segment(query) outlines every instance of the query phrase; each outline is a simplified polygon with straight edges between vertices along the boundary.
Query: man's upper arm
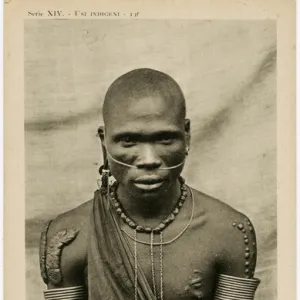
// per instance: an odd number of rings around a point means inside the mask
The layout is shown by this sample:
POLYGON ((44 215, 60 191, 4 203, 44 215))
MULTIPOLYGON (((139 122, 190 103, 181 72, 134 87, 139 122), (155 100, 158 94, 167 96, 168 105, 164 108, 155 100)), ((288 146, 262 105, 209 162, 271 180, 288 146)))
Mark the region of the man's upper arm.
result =
POLYGON ((236 277, 253 278, 254 276, 256 266, 257 254, 256 236, 254 227, 250 220, 246 216, 240 215, 230 221, 230 224, 228 230, 226 230, 226 236, 224 236, 224 247, 219 267, 219 273, 234 276, 236 277))
POLYGON ((40 265, 41 275, 48 289, 68 287, 84 284, 84 278, 83 274, 85 261, 84 252, 81 245, 82 236, 80 238, 80 224, 78 221, 78 226, 74 226, 74 222, 70 221, 67 219, 59 217, 53 221, 49 221, 42 232, 40 244, 40 265))

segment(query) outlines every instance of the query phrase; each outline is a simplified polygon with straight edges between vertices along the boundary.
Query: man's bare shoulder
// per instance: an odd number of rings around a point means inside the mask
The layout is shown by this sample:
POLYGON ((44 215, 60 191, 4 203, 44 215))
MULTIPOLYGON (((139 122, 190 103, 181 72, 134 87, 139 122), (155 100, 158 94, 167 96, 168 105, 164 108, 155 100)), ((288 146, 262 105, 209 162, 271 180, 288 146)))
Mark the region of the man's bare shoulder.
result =
POLYGON ((201 234, 204 234, 213 240, 215 254, 218 259, 218 261, 220 268, 220 272, 235 276, 253 276, 255 270, 257 249, 256 244, 256 236, 254 227, 251 221, 245 214, 240 212, 224 202, 220 200, 193 189, 193 192, 195 199, 196 212, 199 218, 199 224, 203 224, 202 231, 197 231, 201 234))
POLYGON ((74 285, 80 285, 84 283, 84 277, 77 274, 83 274, 86 266, 87 252, 87 243, 89 223, 93 200, 90 200, 73 209, 59 215, 47 224, 41 236, 40 249, 40 260, 41 274, 45 283, 48 285, 48 288, 69 286, 74 285))
POLYGON ((219 221, 224 220, 231 220, 233 221, 237 219, 245 219, 246 217, 245 215, 223 201, 219 199, 215 198, 200 191, 193 189, 193 193, 195 198, 196 205, 197 203, 200 210, 201 210, 211 218, 218 219, 219 221))
POLYGON ((211 230, 214 230, 216 235, 222 235, 222 237, 226 237, 236 238, 238 234, 239 236, 247 231, 251 231, 255 236, 254 228, 253 225, 248 217, 243 213, 237 210, 231 206, 221 200, 215 198, 197 190, 193 189, 193 193, 195 198, 196 215, 197 214, 205 219, 205 222, 211 230))
POLYGON ((54 234, 61 230, 69 228, 76 228, 80 230, 82 228, 86 225, 89 219, 89 214, 91 213, 92 205, 93 200, 89 200, 78 206, 68 211, 58 215, 55 219, 51 221, 51 225, 49 227, 48 233, 48 237, 49 237, 54 234))

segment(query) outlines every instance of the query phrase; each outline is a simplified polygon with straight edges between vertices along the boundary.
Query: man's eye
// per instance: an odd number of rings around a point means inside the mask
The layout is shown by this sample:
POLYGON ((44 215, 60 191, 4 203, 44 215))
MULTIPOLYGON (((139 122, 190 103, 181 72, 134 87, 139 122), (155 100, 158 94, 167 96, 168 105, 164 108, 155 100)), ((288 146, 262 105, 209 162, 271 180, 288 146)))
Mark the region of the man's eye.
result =
POLYGON ((132 146, 136 144, 138 142, 137 139, 136 139, 129 137, 125 137, 121 138, 120 142, 125 146, 132 146))
POLYGON ((159 139, 159 143, 161 143, 167 145, 168 145, 173 143, 173 138, 169 137, 162 137, 159 139))

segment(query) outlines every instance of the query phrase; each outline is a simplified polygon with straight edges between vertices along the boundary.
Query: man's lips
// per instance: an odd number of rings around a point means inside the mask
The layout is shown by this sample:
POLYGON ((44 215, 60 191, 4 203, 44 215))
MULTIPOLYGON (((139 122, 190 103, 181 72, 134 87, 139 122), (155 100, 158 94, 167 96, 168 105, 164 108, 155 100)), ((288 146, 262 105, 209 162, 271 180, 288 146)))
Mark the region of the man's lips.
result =
POLYGON ((163 185, 163 182, 160 182, 156 183, 148 184, 144 183, 134 183, 134 184, 138 189, 147 191, 151 191, 155 190, 159 188, 163 185))
POLYGON ((139 189, 148 191, 155 190, 159 188, 163 185, 164 181, 164 179, 160 177, 156 176, 149 175, 145 176, 142 176, 138 178, 134 181, 134 185, 139 189))

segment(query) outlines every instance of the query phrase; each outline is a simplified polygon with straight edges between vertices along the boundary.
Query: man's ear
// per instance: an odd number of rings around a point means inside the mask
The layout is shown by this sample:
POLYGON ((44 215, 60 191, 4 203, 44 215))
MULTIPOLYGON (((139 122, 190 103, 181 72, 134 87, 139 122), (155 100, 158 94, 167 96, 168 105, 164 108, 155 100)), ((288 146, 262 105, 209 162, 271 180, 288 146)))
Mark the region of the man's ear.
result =
POLYGON ((105 162, 107 158, 106 150, 105 141, 105 126, 99 126, 98 131, 98 135, 101 141, 103 156, 103 161, 105 162))
POLYGON ((187 147, 190 147, 190 138, 191 140, 190 126, 191 124, 190 119, 185 119, 185 135, 186 143, 187 147))
POLYGON ((100 138, 102 143, 104 143, 105 131, 105 127, 103 126, 99 126, 98 131, 98 135, 100 138))

